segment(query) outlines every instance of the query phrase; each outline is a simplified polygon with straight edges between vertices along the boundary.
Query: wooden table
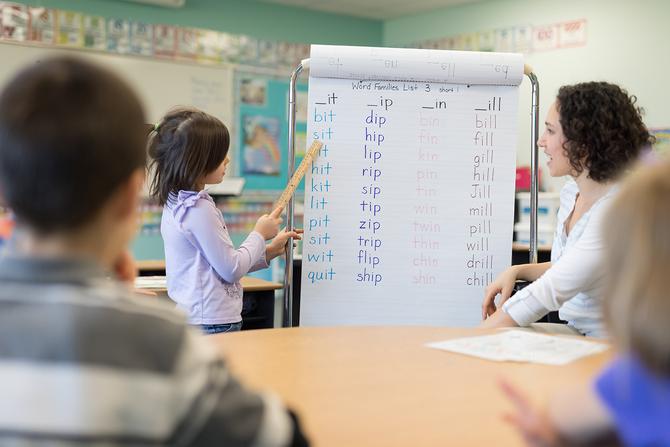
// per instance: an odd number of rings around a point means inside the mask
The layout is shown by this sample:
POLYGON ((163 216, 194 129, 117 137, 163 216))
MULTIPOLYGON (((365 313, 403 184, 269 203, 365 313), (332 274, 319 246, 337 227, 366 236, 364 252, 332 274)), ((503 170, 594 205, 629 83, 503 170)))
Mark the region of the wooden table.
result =
MULTIPOLYGON (((281 283, 273 282, 249 276, 245 276, 240 281, 243 288, 244 292, 272 291, 284 288, 281 283)), ((145 276, 143 277, 138 277, 135 282, 136 288, 149 290, 150 291, 161 294, 167 293, 166 282, 166 276, 145 276)))
POLYGON ((293 328, 218 335, 213 337, 228 360, 232 370, 248 385, 257 389, 272 389, 299 413, 306 432, 316 446, 523 446, 522 438, 500 418, 511 406, 499 390, 498 381, 502 376, 521 386, 535 401, 544 402, 556 389, 590 379, 612 356, 611 351, 562 366, 494 362, 423 347, 425 343, 494 332, 484 330, 423 327, 339 327, 335 328, 293 328))
MULTIPOLYGON (((240 281, 243 288, 243 300, 244 300, 242 313, 243 323, 243 330, 254 329, 270 328, 274 327, 274 321, 275 303, 274 291, 283 288, 283 284, 269 281, 253 277, 245 276, 240 281)), ((141 276, 136 279, 135 287, 139 289, 148 290, 157 293, 158 295, 167 297, 166 280, 165 276, 141 276)))

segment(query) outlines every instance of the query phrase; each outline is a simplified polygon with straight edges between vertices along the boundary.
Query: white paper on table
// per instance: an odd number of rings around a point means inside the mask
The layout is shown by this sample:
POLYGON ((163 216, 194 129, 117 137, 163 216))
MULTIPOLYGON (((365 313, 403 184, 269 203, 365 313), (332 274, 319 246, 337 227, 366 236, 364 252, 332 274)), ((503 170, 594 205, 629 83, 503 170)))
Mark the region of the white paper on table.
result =
POLYGON ((138 289, 162 289, 167 287, 166 276, 140 276, 135 279, 135 287, 138 289))
POLYGON ((602 352, 608 349, 609 345, 602 343, 517 330, 507 330, 497 334, 453 339, 441 342, 429 343, 428 347, 459 353, 496 361, 512 361, 538 363, 552 365, 563 365, 584 357, 602 352))

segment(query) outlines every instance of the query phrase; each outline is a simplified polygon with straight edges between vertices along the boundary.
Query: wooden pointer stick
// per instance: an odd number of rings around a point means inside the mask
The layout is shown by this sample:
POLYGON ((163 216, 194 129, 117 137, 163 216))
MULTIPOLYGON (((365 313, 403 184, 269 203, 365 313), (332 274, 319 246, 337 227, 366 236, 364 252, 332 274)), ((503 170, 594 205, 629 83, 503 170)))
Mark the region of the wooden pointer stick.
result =
POLYGON ((276 203, 273 209, 281 208, 283 210, 287 205, 295 190, 302 179, 309 165, 317 155, 323 144, 319 140, 314 140, 297 169, 294 173, 285 189, 276 203))

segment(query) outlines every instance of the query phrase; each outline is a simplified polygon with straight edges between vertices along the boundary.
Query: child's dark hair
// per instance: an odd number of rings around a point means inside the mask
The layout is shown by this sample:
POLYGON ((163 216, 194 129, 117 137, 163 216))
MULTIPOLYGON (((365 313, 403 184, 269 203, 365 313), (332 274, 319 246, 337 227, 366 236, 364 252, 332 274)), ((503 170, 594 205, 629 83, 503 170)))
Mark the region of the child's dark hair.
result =
POLYGON ((191 108, 180 108, 168 112, 157 125, 150 138, 149 147, 153 177, 151 184, 151 194, 159 200, 160 204, 165 204, 171 196, 177 194, 181 190, 194 190, 199 179, 213 171, 222 163, 228 152, 230 140, 228 129, 219 119, 199 110, 191 108))
POLYGON ((0 95, 0 193, 14 212, 18 223, 44 234, 77 228, 86 223, 97 213, 118 186, 136 170, 145 167, 146 155, 143 109, 137 97, 128 85, 115 75, 105 69, 71 57, 59 57, 42 61, 18 73, 6 86, 0 95))
POLYGON ((643 110, 636 106, 637 98, 617 85, 604 82, 586 82, 560 87, 556 100, 561 124, 566 140, 564 147, 572 167, 579 173, 586 167, 589 171, 589 177, 598 182, 613 180, 638 157, 643 148, 653 143, 654 139, 648 131, 642 119, 643 110))

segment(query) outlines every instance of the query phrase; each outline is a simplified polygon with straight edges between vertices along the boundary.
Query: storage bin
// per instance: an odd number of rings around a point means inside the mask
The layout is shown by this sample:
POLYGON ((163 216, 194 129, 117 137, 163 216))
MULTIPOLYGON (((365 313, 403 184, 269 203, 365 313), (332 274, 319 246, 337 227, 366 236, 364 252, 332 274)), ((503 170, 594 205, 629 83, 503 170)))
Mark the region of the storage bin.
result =
MULTIPOLYGON (((557 214, 560 207, 560 193, 540 192, 538 195, 538 225, 555 226, 557 221, 557 214)), ((516 194, 518 202, 518 206, 517 210, 519 222, 525 222, 529 224, 531 211, 530 204, 530 192, 520 192, 516 194)))
MULTIPOLYGON (((551 247, 555 231, 555 226, 543 224, 538 226, 538 246, 551 247)), ((530 244, 530 222, 519 222, 514 225, 514 241, 523 244, 530 244)))

